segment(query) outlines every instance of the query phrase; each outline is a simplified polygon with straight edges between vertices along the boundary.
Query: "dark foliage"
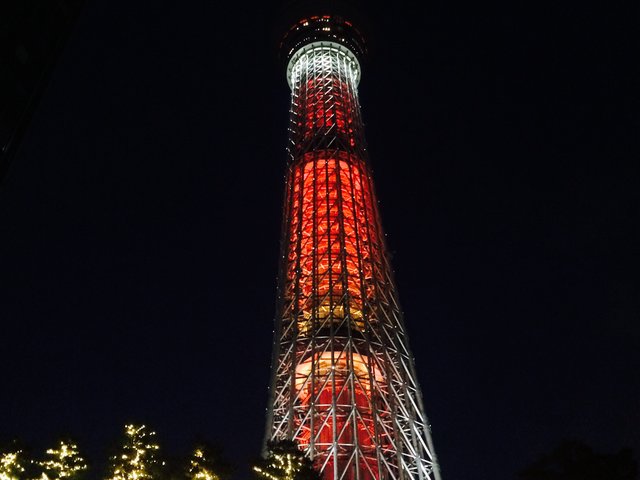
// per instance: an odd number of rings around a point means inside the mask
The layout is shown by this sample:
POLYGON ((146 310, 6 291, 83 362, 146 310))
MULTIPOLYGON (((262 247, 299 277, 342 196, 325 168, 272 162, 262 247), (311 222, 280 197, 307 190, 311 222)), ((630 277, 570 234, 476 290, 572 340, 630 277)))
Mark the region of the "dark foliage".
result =
POLYGON ((543 456, 529 467, 518 473, 519 480, 637 480, 638 470, 637 464, 630 449, 623 449, 614 454, 602 454, 594 452, 590 447, 578 441, 565 441, 549 454, 543 456))
POLYGON ((233 466, 227 459, 221 446, 200 440, 194 445, 193 451, 190 457, 183 461, 184 467, 182 479, 192 479, 194 474, 199 468, 203 468, 213 473, 218 476, 220 480, 230 480, 235 470, 233 466), (201 452, 199 455, 197 452, 201 452))

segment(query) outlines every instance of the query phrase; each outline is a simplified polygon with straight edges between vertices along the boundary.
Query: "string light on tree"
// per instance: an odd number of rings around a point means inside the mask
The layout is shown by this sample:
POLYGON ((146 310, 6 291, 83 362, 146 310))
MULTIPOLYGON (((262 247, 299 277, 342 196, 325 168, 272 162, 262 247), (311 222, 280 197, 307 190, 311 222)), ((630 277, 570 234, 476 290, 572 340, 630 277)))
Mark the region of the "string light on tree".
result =
POLYGON ((36 463, 43 469, 42 480, 60 480, 72 478, 82 471, 86 470, 87 466, 85 461, 79 454, 77 445, 73 443, 69 442, 60 441, 59 445, 57 449, 48 449, 46 452, 48 459, 36 463))
POLYGON ((214 472, 212 468, 210 459, 205 454, 204 449, 200 448, 196 448, 191 457, 187 475, 190 480, 220 480, 219 475, 214 472))
POLYGON ((111 476, 108 480, 152 480, 154 477, 155 470, 159 463, 156 457, 156 452, 160 447, 152 441, 156 432, 147 431, 145 425, 135 425, 131 424, 125 426, 125 440, 122 445, 120 453, 112 457, 111 476))
POLYGON ((269 451, 267 456, 259 465, 254 466, 254 470, 262 480, 319 480, 319 475, 314 469, 311 461, 298 447, 297 442, 285 440, 269 444, 269 451))
POLYGON ((21 449, 9 452, 0 454, 0 480, 19 480, 25 471, 21 458, 22 454, 21 449))

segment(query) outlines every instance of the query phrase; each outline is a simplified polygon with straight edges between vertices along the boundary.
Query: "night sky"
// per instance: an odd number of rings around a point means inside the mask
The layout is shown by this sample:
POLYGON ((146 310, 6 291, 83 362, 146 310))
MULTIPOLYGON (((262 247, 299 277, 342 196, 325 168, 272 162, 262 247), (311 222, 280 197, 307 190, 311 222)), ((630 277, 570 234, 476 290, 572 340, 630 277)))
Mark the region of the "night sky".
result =
MULTIPOLYGON (((63 434, 74 437, 94 465, 94 479, 127 422, 148 422, 166 454, 184 454, 198 436, 221 444, 246 479, 248 462, 259 454, 264 430, 275 305, 289 92, 276 52, 278 16, 268 2, 219 4, 212 1, 169 2, 89 0, 0 191, 0 299, 1 337, 0 441, 19 437, 37 453, 63 434)), ((612 453, 627 445, 640 455, 640 182, 637 11, 559 2, 496 3, 435 0, 415 4, 391 2, 385 7, 370 5, 371 55, 363 67, 360 95, 380 209, 444 480, 508 479, 566 438, 580 439, 599 451, 612 453)))

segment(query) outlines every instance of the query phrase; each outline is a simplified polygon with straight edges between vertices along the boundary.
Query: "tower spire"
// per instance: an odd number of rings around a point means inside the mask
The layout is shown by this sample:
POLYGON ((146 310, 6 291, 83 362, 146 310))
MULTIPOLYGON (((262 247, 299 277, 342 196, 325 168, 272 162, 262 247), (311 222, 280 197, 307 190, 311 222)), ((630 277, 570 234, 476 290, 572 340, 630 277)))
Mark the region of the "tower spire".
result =
POLYGON ((360 62, 366 50, 363 36, 349 20, 337 15, 326 14, 301 17, 285 35, 281 48, 288 61, 286 75, 292 92, 291 100, 279 296, 274 345, 274 360, 267 430, 268 440, 288 439, 297 441, 322 473, 324 480, 440 480, 440 475, 399 304, 386 249, 369 165, 357 89, 361 73, 360 62))

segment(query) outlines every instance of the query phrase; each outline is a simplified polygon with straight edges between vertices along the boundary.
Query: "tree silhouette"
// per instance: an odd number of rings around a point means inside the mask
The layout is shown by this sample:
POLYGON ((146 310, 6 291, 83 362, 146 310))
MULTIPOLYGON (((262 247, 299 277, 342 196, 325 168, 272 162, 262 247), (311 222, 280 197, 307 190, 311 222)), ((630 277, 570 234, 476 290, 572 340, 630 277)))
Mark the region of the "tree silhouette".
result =
POLYGON ((637 464, 630 449, 623 449, 614 454, 600 454, 595 452, 588 446, 578 441, 565 441, 549 454, 543 456, 532 465, 518 473, 518 479, 523 480, 637 480, 638 469, 637 464))
POLYGON ((87 469, 87 465, 85 461, 79 454, 77 445, 72 442, 66 441, 60 441, 57 448, 48 449, 46 452, 47 458, 41 461, 35 462, 42 468, 42 473, 41 480, 60 480, 71 479, 78 476, 81 472, 87 469))
POLYGON ((152 480, 157 477, 157 467, 159 462, 156 457, 156 451, 160 448, 153 441, 156 432, 147 432, 145 425, 125 425, 125 439, 122 445, 119 453, 112 457, 111 476, 108 480, 152 480))
POLYGON ((201 441, 196 444, 196 445, 191 455, 188 460, 188 464, 185 473, 187 480, 229 480, 232 472, 232 468, 228 461, 224 458, 220 447, 201 441))

